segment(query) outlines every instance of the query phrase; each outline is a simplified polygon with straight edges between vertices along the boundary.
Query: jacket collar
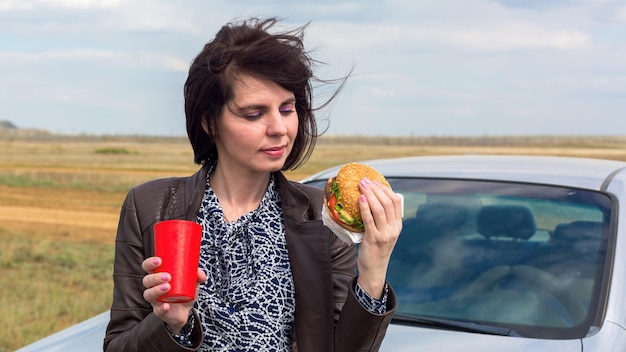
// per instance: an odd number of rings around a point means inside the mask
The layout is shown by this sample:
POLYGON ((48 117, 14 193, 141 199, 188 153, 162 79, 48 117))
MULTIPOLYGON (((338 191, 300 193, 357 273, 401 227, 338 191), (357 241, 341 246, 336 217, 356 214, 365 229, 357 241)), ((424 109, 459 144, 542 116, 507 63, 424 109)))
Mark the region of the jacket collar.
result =
MULTIPOLYGON (((311 220, 309 205, 311 201, 308 194, 296 187, 286 178, 282 172, 274 172, 280 192, 283 211, 285 219, 292 219, 298 222, 311 220)), ((197 172, 188 179, 185 186, 186 202, 186 212, 185 216, 187 220, 195 221, 199 209, 201 205, 202 200, 207 177, 213 161, 207 161, 198 172, 197 172)))
POLYGON ((187 220, 195 221, 198 214, 204 194, 204 188, 206 185, 208 173, 211 164, 208 160, 201 168, 200 170, 188 178, 185 186, 186 202, 186 212, 185 216, 187 220))

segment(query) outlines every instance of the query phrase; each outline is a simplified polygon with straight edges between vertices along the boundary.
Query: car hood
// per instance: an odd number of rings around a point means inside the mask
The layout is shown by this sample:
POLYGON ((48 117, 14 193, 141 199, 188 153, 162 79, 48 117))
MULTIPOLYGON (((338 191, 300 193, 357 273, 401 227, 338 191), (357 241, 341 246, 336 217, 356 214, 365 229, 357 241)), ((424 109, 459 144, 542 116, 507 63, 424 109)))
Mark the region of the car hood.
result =
POLYGON ((107 311, 73 326, 56 333, 29 345, 17 350, 16 352, 44 352, 83 351, 101 351, 103 347, 103 341, 107 324, 110 316, 109 312, 107 311))
POLYGON ((547 340, 516 337, 499 336, 434 329, 391 324, 388 330, 380 351, 385 352, 413 352, 417 349, 425 351, 451 352, 461 351, 504 352, 571 352, 582 351, 581 340, 547 340))
MULTIPOLYGON (((395 324, 390 324, 380 352, 413 352, 417 349, 427 351, 449 352, 466 351, 499 352, 571 352, 582 351, 580 340, 546 340, 499 336, 407 326, 395 324)), ((105 329, 109 319, 109 312, 106 312, 17 350, 16 352, 56 352, 76 350, 77 347, 84 351, 101 351, 105 329)))

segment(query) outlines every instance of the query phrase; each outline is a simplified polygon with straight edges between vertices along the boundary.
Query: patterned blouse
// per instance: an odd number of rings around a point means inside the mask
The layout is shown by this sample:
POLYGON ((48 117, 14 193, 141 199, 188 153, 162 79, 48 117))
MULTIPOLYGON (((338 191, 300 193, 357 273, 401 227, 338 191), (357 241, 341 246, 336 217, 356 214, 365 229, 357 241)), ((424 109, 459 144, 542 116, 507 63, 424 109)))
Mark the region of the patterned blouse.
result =
MULTIPOLYGON (((207 281, 199 287, 199 296, 195 304, 204 333, 204 341, 199 351, 229 351, 280 352, 291 351, 291 341, 295 309, 295 290, 290 266, 279 192, 273 175, 267 190, 258 208, 233 222, 226 221, 220 204, 208 181, 197 221, 203 227, 200 266, 207 274, 207 281)), ((360 301, 368 310, 382 315, 386 309, 386 293, 381 301, 368 296, 357 284, 355 290, 360 301)))

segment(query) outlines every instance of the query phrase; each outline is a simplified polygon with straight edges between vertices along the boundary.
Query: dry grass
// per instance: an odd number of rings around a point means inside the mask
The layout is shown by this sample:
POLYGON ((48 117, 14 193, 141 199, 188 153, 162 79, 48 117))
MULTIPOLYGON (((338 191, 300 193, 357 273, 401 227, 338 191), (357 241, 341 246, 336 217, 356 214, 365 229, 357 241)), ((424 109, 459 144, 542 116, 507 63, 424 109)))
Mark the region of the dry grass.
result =
MULTIPOLYGON (((0 289, 0 304, 3 314, 0 324, 0 352, 10 351, 108 309, 112 290, 111 277, 114 238, 120 206, 128 189, 134 185, 155 178, 192 174, 198 167, 192 163, 192 151, 184 138, 159 138, 69 137, 45 135, 40 137, 0 135, 0 240, 2 244, 0 255, 0 274, 4 281, 0 289)), ((592 157, 626 161, 626 137, 527 137, 429 138, 347 137, 334 136, 322 138, 310 160, 302 168, 286 173, 289 178, 296 180, 331 166, 350 161, 412 155, 471 154, 541 154, 592 157)))
MULTIPOLYGON (((111 245, 93 241, 74 241, 69 230, 63 226, 43 226, 37 225, 25 227, 17 222, 4 222, 4 226, 16 229, 10 232, 5 228, 0 229, 0 239, 3 249, 0 255, 0 266, 3 282, 0 298, 3 313, 0 325, 2 332, 0 342, 0 351, 10 351, 74 323, 82 318, 100 313, 106 309, 105 302, 111 298, 110 270, 112 259, 111 245)), ((90 231, 89 228, 75 228, 76 231, 90 231)))

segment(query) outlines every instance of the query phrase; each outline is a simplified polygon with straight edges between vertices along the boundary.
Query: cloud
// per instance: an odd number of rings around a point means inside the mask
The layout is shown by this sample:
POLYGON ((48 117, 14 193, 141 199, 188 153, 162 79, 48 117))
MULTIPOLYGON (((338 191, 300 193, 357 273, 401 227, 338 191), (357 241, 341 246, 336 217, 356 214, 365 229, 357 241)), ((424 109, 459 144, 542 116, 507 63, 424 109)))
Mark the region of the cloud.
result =
POLYGON ((5 11, 5 12, 17 10, 26 10, 31 9, 35 6, 33 4, 29 3, 19 0, 2 0, 4 1, 0 1, 0 11, 5 11))
POLYGON ((0 57, 4 60, 24 61, 33 62, 46 62, 52 60, 68 60, 79 61, 102 60, 104 61, 119 58, 120 53, 102 50, 83 50, 78 49, 74 50, 55 50, 36 52, 0 52, 0 57))
POLYGON ((0 3, 0 11, 21 10, 31 10, 41 8, 59 8, 78 9, 82 10, 89 9, 99 9, 115 7, 121 5, 121 0, 31 0, 27 1, 19 0, 2 0, 0 3))
POLYGON ((593 43, 592 36, 580 30, 560 28, 552 28, 529 23, 492 23, 488 26, 476 24, 462 26, 442 24, 441 25, 397 24, 381 23, 364 25, 356 23, 326 23, 315 26, 315 35, 319 38, 329 38, 320 45, 335 50, 341 49, 358 52, 375 49, 383 54, 388 51, 392 51, 395 55, 400 50, 405 51, 415 48, 423 48, 423 45, 434 46, 443 46, 451 48, 491 51, 500 51, 524 49, 580 50, 590 48, 593 43))
POLYGON ((522 8, 538 10, 550 9, 567 6, 572 6, 581 1, 578 0, 553 0, 547 1, 517 0, 491 0, 505 6, 513 8, 522 8))
POLYGON ((46 0, 37 2, 41 5, 46 4, 54 6, 58 6, 62 7, 78 9, 98 9, 116 7, 122 5, 122 0, 46 0))
POLYGON ((591 46, 591 37, 587 34, 577 30, 558 29, 544 28, 536 25, 524 24, 512 25, 508 23, 490 28, 471 28, 463 30, 439 28, 431 28, 424 31, 429 34, 424 40, 436 40, 453 46, 470 48, 482 50, 491 50, 540 49, 556 49, 569 50, 586 49, 591 46))
POLYGON ((620 6, 615 12, 615 19, 622 22, 626 22, 626 6, 620 6))
POLYGON ((145 69, 150 67, 167 71, 186 72, 189 67, 189 62, 178 57, 160 53, 137 53, 122 51, 115 51, 84 49, 73 49, 69 50, 58 50, 18 52, 4 52, 0 51, 0 58, 7 66, 27 63, 53 65, 55 61, 59 62, 88 64, 91 66, 104 66, 115 67, 124 66, 145 69))

